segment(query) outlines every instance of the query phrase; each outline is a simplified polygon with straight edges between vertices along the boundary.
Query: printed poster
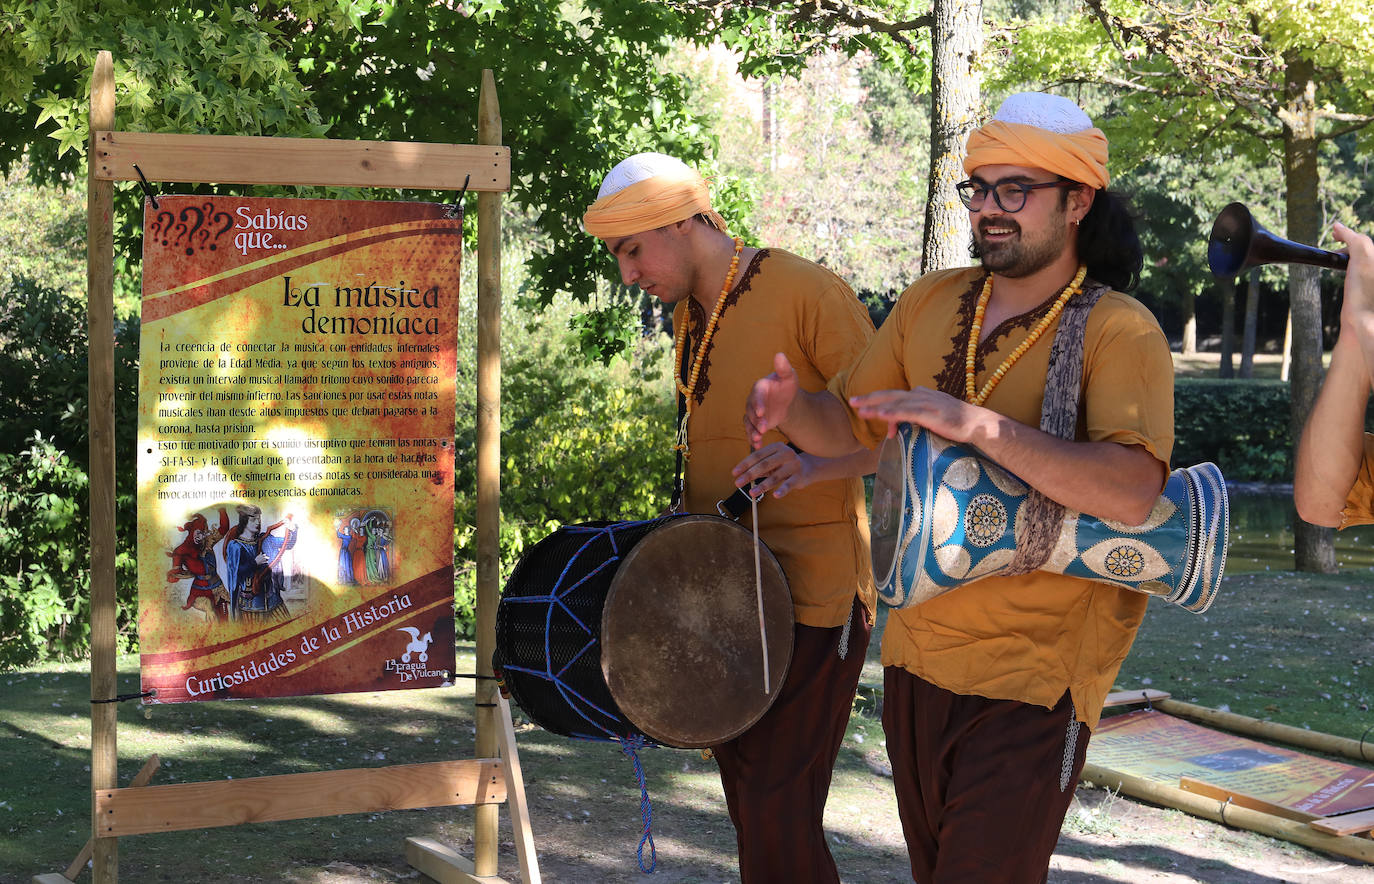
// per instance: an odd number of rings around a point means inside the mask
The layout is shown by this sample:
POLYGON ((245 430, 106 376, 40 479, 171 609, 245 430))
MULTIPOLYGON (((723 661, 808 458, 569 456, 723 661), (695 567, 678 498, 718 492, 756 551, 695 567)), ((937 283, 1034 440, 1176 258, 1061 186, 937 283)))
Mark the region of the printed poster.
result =
POLYGON ((1187 777, 1304 814, 1328 816, 1374 808, 1374 771, 1285 749, 1211 729, 1152 710, 1141 710, 1101 720, 1089 743, 1088 760, 1093 764, 1170 786, 1178 786, 1181 777, 1187 777))
POLYGON ((145 206, 138 443, 138 576, 142 685, 165 702, 431 687, 450 683, 454 666, 453 557, 455 358, 462 223, 445 205, 414 203, 166 195, 145 206))

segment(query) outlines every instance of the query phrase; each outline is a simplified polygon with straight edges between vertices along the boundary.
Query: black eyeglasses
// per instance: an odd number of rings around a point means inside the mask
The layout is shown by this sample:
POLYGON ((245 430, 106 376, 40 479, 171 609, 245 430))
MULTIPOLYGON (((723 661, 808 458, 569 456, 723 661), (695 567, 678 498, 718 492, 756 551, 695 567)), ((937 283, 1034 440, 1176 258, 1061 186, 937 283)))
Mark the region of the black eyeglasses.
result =
POLYGON ((1030 191, 1047 188, 1078 187, 1077 182, 1062 180, 1031 184, 1009 179, 1004 179, 990 185, 975 179, 969 179, 956 184, 956 191, 965 207, 973 211, 981 210, 989 193, 992 193, 995 203, 1004 211, 1010 213, 1018 212, 1024 207, 1030 191))

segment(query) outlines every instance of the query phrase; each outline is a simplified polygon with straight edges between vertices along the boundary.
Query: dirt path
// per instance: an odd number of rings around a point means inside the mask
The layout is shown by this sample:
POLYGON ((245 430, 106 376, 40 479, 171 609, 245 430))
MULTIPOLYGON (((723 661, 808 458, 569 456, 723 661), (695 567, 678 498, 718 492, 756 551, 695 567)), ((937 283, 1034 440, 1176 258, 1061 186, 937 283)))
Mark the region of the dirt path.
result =
MULTIPOLYGON (((636 867, 635 850, 640 833, 639 798, 626 760, 613 746, 569 742, 526 727, 519 737, 541 870, 545 881, 584 884, 728 884, 736 881, 733 835, 712 763, 688 751, 652 750, 642 754, 651 796, 658 869, 648 877, 636 867)), ((1049 876, 1051 884, 1112 884, 1204 882, 1208 884, 1277 884, 1283 882, 1374 884, 1374 868, 1318 854, 1294 845, 1132 801, 1095 787, 1081 787, 1062 831, 1049 876)), ((890 780, 882 774, 885 759, 879 723, 857 716, 843 747, 827 810, 827 828, 843 880, 849 884, 910 881, 890 780)), ((304 884, 352 884, 356 882, 423 880, 399 860, 394 866, 297 868, 287 880, 304 884)), ((470 823, 457 818, 432 834, 471 856, 470 823)), ((503 813, 500 874, 512 883, 519 879, 514 851, 503 813)))

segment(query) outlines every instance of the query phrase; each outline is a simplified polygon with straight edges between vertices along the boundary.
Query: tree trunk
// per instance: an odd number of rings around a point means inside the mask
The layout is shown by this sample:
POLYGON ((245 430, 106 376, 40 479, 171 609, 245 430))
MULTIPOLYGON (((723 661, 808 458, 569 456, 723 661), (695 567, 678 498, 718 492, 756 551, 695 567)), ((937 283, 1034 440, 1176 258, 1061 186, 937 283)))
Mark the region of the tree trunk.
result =
POLYGON ((767 171, 771 173, 776 172, 776 143, 773 118, 773 112, 774 84, 770 81, 764 81, 761 98, 762 114, 761 125, 767 164, 767 171))
MULTIPOLYGON (((1293 322, 1291 306, 1286 318, 1285 329, 1281 351, 1281 360, 1279 377, 1282 382, 1290 382, 1292 362, 1293 322)), ((1293 283, 1293 279, 1290 273, 1290 290, 1293 283)))
POLYGON ((1253 375, 1253 364, 1256 347, 1258 307, 1260 292, 1259 268, 1251 268, 1247 284, 1245 311, 1243 327, 1240 375, 1241 379, 1250 379, 1253 375))
POLYGON ((1183 328, 1181 346, 1181 355, 1192 356, 1197 353, 1197 332, 1195 306, 1195 295, 1191 291, 1184 293, 1182 302, 1183 318, 1183 328))
POLYGON ((1234 376, 1235 324, 1235 301, 1236 287, 1234 279, 1218 281, 1217 285, 1222 301, 1222 321, 1219 369, 1219 378, 1229 379, 1234 376))
POLYGON ((968 213, 957 197, 955 186, 964 176, 962 165, 968 135, 976 125, 980 104, 981 79, 976 67, 983 45, 982 0, 934 0, 932 35, 932 98, 929 191, 924 223, 922 272, 967 265, 969 260, 970 227, 968 213))
MULTIPOLYGON (((1315 89, 1312 62, 1295 56, 1286 59, 1284 125, 1287 238, 1300 243, 1316 243, 1320 237, 1319 171, 1315 89)), ((1320 296, 1317 268, 1303 264, 1289 264, 1290 317, 1292 332, 1292 363, 1290 424, 1295 448, 1318 392, 1323 375, 1320 296)), ((1307 523, 1295 517, 1295 557, 1297 570, 1330 573, 1336 570, 1332 530, 1307 523)))

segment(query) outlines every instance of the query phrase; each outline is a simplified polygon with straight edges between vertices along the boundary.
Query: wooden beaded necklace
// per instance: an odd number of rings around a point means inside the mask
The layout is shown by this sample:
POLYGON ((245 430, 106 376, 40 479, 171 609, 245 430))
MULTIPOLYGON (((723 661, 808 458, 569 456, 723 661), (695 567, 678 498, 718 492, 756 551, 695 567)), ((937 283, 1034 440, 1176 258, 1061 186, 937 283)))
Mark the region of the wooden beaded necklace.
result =
POLYGON ((685 386, 679 374, 686 340, 687 314, 676 330, 674 346, 675 360, 675 379, 678 392, 684 397, 685 403, 684 415, 678 430, 675 450, 681 451, 684 458, 690 459, 687 432, 687 426, 693 410, 695 391, 705 354, 725 305, 726 297, 732 286, 736 275, 743 245, 742 239, 735 236, 733 254, 725 280, 708 321, 700 343, 696 347, 692 366, 685 386))
POLYGON ((981 406, 1009 369, 1023 356, 1060 314, 1069 300, 1080 292, 1086 275, 1086 265, 1080 264, 1075 277, 1056 299, 1046 314, 1019 345, 1012 351, 994 371, 980 391, 976 385, 976 354, 986 306, 990 298, 993 282, 993 274, 989 274, 981 290, 970 329, 965 366, 965 399, 972 404, 981 406))

